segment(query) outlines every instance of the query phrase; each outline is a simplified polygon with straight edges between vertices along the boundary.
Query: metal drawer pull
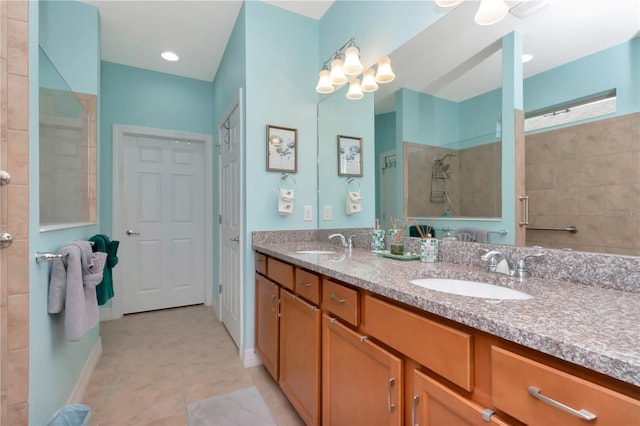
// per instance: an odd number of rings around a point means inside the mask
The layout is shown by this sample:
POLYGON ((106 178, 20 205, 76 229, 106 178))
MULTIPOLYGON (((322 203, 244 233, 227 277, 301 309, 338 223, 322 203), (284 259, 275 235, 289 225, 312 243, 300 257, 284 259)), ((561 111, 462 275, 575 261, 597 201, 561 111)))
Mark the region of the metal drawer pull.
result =
POLYGON ((413 398, 412 404, 411 415, 411 426, 415 426, 416 425, 415 421, 416 409, 419 402, 419 396, 415 395, 413 398))
POLYGON ((494 411, 488 408, 482 412, 482 419, 486 422, 491 422, 491 418, 495 413, 494 411))
POLYGON ((552 399, 541 394, 541 390, 538 388, 532 386, 528 386, 528 391, 531 395, 554 407, 561 409, 561 410, 588 421, 594 421, 597 417, 596 415, 584 409, 577 410, 572 408, 552 399))
POLYGON ((395 380, 396 379, 393 378, 389 379, 388 392, 388 409, 389 413, 392 413, 395 407, 395 406, 391 401, 391 395, 392 387, 394 386, 395 380))
POLYGON ((345 303, 346 300, 343 298, 337 297, 335 294, 331 293, 330 298, 335 301, 339 303, 345 303))
POLYGON ((311 285, 311 283, 304 282, 302 283, 301 284, 306 287, 310 287, 311 285))

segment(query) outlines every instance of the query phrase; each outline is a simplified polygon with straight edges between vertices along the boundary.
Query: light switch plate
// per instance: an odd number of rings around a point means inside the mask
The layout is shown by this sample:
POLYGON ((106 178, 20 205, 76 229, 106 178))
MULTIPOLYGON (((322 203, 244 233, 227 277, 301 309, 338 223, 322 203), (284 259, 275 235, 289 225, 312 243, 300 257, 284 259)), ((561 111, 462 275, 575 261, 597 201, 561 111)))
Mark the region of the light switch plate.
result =
POLYGON ((325 205, 323 209, 323 220, 328 221, 332 220, 332 207, 329 205, 325 205))
POLYGON ((312 221, 313 218, 312 207, 313 206, 305 205, 303 209, 303 217, 304 221, 312 221))

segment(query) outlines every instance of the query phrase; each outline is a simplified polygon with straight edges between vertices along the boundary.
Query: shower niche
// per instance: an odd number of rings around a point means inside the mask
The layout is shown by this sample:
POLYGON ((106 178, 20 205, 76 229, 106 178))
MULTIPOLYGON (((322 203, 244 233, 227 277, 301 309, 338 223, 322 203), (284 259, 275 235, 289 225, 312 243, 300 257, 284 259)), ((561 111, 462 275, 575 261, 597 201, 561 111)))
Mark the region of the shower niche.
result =
POLYGON ((441 146, 436 146, 404 142, 404 207, 404 211, 410 216, 440 218, 444 217, 495 218, 501 217, 501 141, 494 138, 490 142, 474 143, 467 141, 441 146))

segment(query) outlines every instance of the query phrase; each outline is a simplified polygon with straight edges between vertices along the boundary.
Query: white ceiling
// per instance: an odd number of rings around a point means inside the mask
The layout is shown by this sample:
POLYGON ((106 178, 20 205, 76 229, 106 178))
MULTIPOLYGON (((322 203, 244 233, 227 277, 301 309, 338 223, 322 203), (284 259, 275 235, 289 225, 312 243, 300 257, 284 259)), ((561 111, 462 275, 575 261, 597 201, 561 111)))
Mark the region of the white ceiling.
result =
MULTIPOLYGON (((228 41, 242 5, 242 0, 135 0, 131 1, 113 0, 83 0, 83 2, 96 6, 99 10, 101 18, 102 42, 102 60, 135 67, 207 81, 213 80, 228 41), (178 62, 168 62, 160 57, 160 53, 167 50, 173 51, 181 57, 178 62)), ((332 4, 334 0, 300 0, 290 1, 274 0, 269 3, 318 20, 332 4)))
MULTIPOLYGON (((551 6, 523 19, 508 14, 504 20, 491 26, 478 26, 472 21, 479 1, 467 0, 398 50, 390 54, 397 78, 394 82, 380 87, 376 94, 376 112, 384 112, 393 109, 393 92, 401 86, 458 101, 500 87, 499 42, 502 36, 516 30, 523 34, 524 52, 534 54, 534 60, 524 65, 525 77, 532 75, 631 39, 640 34, 640 0, 546 0, 551 6)), ((84 0, 100 10, 102 30, 102 60, 212 82, 242 4, 241 0, 158 0, 154 1, 84 0), (172 50, 180 56, 180 61, 171 63, 159 57, 163 50, 172 50)), ((334 0, 274 0, 267 3, 319 20, 334 0)), ((513 8, 519 1, 506 1, 513 8)), ((531 4, 542 0, 528 0, 531 4)))

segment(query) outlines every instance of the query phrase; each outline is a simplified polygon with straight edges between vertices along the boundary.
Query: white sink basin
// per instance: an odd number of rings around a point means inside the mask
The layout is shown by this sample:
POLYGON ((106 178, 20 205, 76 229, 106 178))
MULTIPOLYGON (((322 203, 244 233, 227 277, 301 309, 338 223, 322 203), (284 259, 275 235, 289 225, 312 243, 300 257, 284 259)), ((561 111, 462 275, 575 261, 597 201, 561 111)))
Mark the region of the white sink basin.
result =
POLYGON ((533 296, 510 288, 484 283, 463 280, 431 278, 429 279, 418 279, 410 281, 413 284, 429 289, 452 294, 479 298, 492 299, 520 299, 531 299, 533 296))
POLYGON ((303 254, 318 254, 316 255, 325 254, 331 254, 335 253, 335 251, 325 250, 297 250, 296 253, 303 254))

